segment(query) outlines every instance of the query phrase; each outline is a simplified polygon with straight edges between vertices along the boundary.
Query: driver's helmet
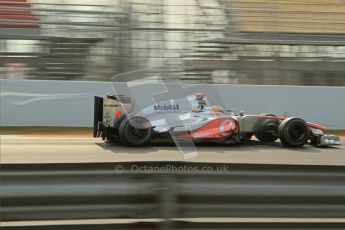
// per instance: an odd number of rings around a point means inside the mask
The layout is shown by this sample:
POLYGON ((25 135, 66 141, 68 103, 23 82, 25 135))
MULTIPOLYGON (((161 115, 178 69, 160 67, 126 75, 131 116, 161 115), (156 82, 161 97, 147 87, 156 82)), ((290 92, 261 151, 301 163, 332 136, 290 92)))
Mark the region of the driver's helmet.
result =
POLYGON ((223 110, 222 106, 218 105, 214 105, 212 106, 211 106, 210 110, 212 111, 210 112, 219 113, 224 113, 224 108, 223 110))

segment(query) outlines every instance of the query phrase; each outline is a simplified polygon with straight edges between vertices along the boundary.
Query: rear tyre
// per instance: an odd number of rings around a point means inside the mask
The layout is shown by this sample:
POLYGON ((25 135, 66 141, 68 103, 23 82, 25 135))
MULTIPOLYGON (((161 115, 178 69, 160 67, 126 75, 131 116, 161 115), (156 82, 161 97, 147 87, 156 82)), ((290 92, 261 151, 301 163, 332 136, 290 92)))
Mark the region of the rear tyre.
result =
POLYGON ((119 136, 121 140, 122 141, 126 144, 133 146, 141 146, 146 144, 150 141, 152 133, 150 122, 146 119, 142 117, 134 117, 129 119, 127 118, 122 121, 119 127, 119 136))
POLYGON ((289 118, 287 119, 286 119, 281 123, 279 127, 279 132, 278 130, 280 140, 284 146, 291 147, 301 147, 305 145, 308 141, 310 137, 310 132, 308 127, 305 121, 299 118, 289 118))
MULTIPOLYGON (((277 134, 277 130, 279 125, 279 121, 277 120, 270 119, 268 120, 267 120, 263 123, 262 132, 255 133, 255 137, 260 141, 265 142, 275 142, 278 138, 277 134)), ((267 113, 264 113, 259 115, 265 116, 269 116, 276 117, 276 115, 271 114, 267 113)))
POLYGON ((123 143, 119 137, 115 135, 111 134, 110 133, 107 137, 107 139, 110 143, 117 144, 123 144, 123 143))

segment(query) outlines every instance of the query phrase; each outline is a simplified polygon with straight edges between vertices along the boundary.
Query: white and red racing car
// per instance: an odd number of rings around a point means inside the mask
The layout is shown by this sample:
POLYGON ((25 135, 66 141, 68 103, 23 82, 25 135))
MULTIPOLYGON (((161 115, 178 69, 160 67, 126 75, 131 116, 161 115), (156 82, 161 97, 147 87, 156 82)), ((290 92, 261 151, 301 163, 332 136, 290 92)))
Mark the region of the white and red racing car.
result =
POLYGON ((274 142, 279 139, 284 146, 291 147, 301 147, 308 143, 317 146, 321 146, 340 145, 340 138, 336 136, 324 134, 325 127, 311 123, 296 117, 276 116, 272 114, 250 115, 246 115, 242 113, 236 115, 231 111, 224 111, 221 106, 210 106, 204 94, 199 93, 180 100, 174 100, 164 101, 154 104, 136 112, 133 111, 134 98, 121 95, 109 95, 105 98, 99 97, 95 97, 94 124, 94 137, 101 137, 112 142, 121 143, 134 146, 141 146, 150 142, 168 140, 191 140, 194 142, 217 142, 233 144, 249 141, 253 135, 260 141, 265 142, 274 142))

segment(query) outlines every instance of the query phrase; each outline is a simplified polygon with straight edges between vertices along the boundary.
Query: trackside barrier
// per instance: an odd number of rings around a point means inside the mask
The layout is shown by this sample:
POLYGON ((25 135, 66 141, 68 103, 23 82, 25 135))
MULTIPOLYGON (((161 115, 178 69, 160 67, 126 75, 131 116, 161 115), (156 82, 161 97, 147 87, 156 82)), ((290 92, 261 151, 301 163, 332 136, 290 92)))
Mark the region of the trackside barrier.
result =
POLYGON ((86 224, 62 224, 54 222, 49 224, 45 224, 33 225, 32 223, 22 226, 6 226, 2 226, 2 230, 68 230, 73 229, 92 230, 96 229, 109 230, 119 229, 134 230, 170 229, 191 230, 224 230, 235 229, 252 230, 275 229, 297 230, 306 229, 329 230, 343 230, 345 223, 341 221, 337 223, 333 221, 325 222, 318 221, 304 222, 299 222, 283 221, 277 222, 248 220, 247 222, 241 221, 235 222, 237 221, 232 222, 210 221, 204 220, 200 222, 190 221, 174 221, 170 222, 140 221, 138 222, 134 221, 127 223, 96 224, 92 223, 86 224))
POLYGON ((275 218, 345 218, 345 167, 337 166, 272 165, 242 164, 219 164, 168 162, 133 162, 128 163, 52 164, 2 164, 1 169, 1 221, 49 220, 85 219, 96 218, 157 218, 167 220, 174 218, 213 218, 220 217, 275 218))
POLYGON ((190 95, 199 92, 205 92, 211 104, 217 104, 222 106, 226 109, 234 109, 236 113, 242 110, 247 114, 269 113, 279 115, 283 115, 286 111, 289 116, 297 116, 314 123, 318 123, 332 129, 345 129, 345 107, 342 103, 345 98, 345 87, 293 86, 235 85, 228 84, 214 85, 188 85, 149 83, 138 83, 134 84, 128 83, 72 81, 13 80, 0 80, 0 98, 1 102, 0 117, 0 125, 7 126, 58 126, 91 127, 93 123, 93 96, 103 96, 109 94, 129 94, 135 97, 135 102, 134 106, 142 108, 153 103, 153 95, 166 92, 179 92, 178 95, 186 94, 190 95))

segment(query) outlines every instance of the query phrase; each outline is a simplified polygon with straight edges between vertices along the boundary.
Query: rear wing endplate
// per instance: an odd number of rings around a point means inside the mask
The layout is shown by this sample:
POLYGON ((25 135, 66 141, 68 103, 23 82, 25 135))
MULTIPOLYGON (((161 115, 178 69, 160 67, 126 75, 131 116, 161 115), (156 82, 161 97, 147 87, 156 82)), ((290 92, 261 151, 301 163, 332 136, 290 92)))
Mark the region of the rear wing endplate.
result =
POLYGON ((101 97, 95 96, 94 99, 94 115, 93 132, 93 137, 99 137, 100 135, 100 131, 99 126, 102 124, 103 120, 103 98, 101 97))

